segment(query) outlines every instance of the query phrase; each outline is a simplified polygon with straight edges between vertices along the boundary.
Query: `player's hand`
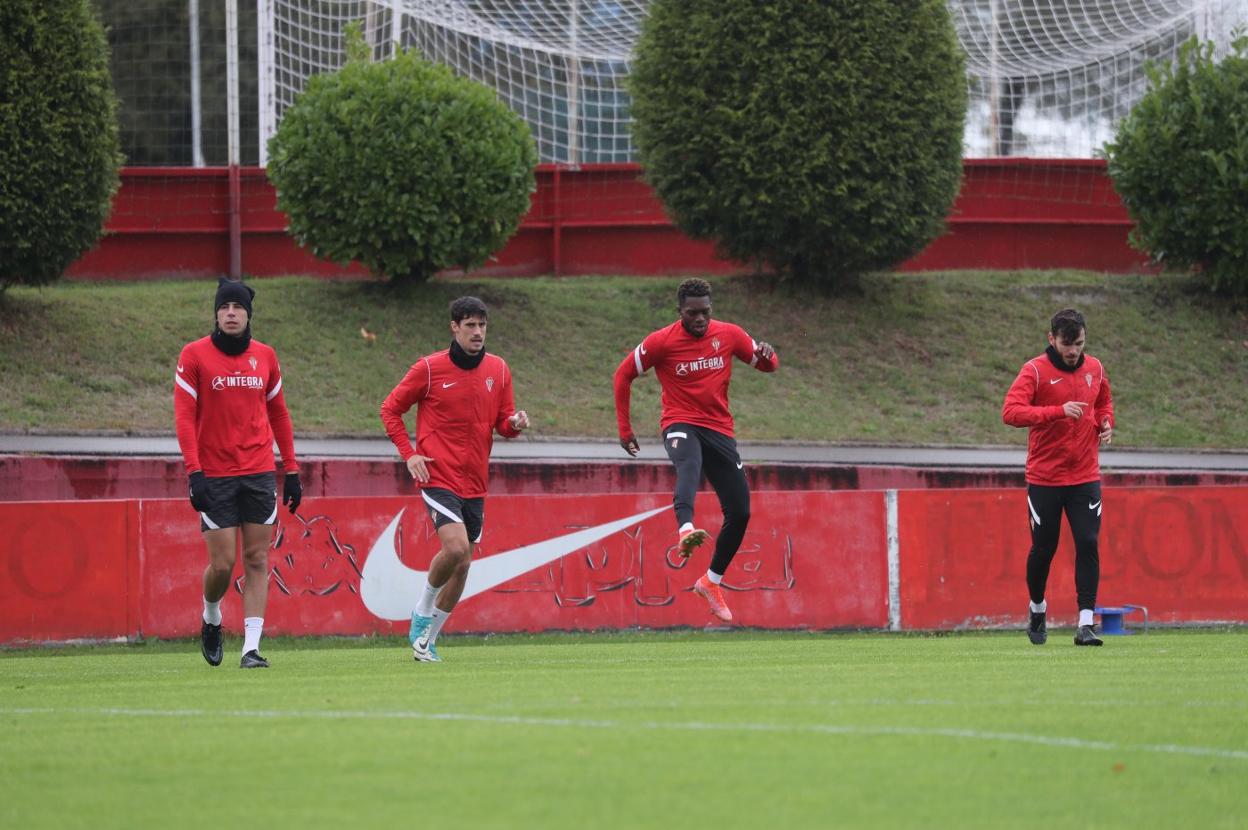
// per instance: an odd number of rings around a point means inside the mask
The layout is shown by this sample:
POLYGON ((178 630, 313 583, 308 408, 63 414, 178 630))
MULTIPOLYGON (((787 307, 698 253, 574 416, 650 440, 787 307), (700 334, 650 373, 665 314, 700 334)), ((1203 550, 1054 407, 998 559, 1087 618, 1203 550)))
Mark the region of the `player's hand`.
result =
POLYGON ((430 479, 430 477, 427 464, 435 462, 432 458, 420 455, 413 455, 407 459, 406 464, 408 470, 413 479, 421 483, 427 483, 430 479))
POLYGON ((518 431, 522 431, 530 426, 531 422, 525 410, 518 411, 509 419, 512 427, 518 431))
POLYGON ((293 471, 286 473, 284 481, 283 492, 283 504, 289 506, 290 513, 295 514, 301 502, 302 496, 302 488, 298 473, 293 471))
POLYGON ((1107 418, 1103 423, 1099 433, 1099 440, 1102 445, 1108 445, 1112 442, 1113 429, 1112 425, 1107 418))
POLYGON ((620 444, 624 450, 628 452, 630 456, 636 457, 641 449, 635 436, 631 435, 620 439, 620 444))
POLYGON ((1087 405, 1087 402, 1071 400, 1063 404, 1063 415, 1076 420, 1082 417, 1084 409, 1087 405))
POLYGON ((207 477, 201 470, 189 474, 189 496, 192 507, 199 512, 207 512, 211 506, 207 477))
POLYGON ((774 356, 775 352, 774 348, 770 344, 760 341, 757 344, 754 352, 758 357, 769 360, 774 356))

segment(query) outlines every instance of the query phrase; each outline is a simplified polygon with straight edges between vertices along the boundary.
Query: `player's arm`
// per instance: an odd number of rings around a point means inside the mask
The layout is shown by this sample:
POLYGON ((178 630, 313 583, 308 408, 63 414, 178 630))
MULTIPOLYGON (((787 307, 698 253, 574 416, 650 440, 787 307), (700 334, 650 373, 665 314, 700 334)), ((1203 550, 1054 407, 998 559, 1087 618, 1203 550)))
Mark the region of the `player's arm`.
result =
POLYGON ((402 417, 418 402, 427 396, 431 380, 431 368, 427 359, 414 364, 400 382, 390 393, 381 405, 380 416, 387 435, 395 446, 413 478, 423 483, 430 480, 426 464, 434 459, 418 454, 411 443, 402 417))
POLYGON ((293 433, 293 424, 284 397, 283 381, 279 364, 274 353, 274 370, 269 387, 266 391, 266 411, 274 439, 278 446, 284 475, 282 504, 287 506, 292 514, 296 512, 302 501, 302 488, 298 473, 298 465, 294 450, 293 433))
POLYGON ((209 499, 207 481, 198 454, 198 366, 190 347, 182 349, 175 372, 174 396, 175 430, 188 476, 188 488, 191 505, 196 511, 205 512, 211 507, 209 499))
POLYGON ((526 411, 515 411, 514 392, 511 380, 510 367, 504 369, 500 405, 495 424, 496 431, 505 438, 516 438, 522 431, 531 425, 526 411))
POLYGON ((648 337, 622 360, 614 374, 613 384, 618 433, 621 446, 633 457, 639 453, 640 448, 631 426, 631 383, 655 363, 658 346, 658 339, 653 334, 648 337))
POLYGON ((1100 442, 1107 445, 1111 442, 1115 425, 1114 412, 1110 383, 1102 365, 1102 380, 1097 399, 1094 405, 1094 410, 1100 442))
POLYGON ((1022 368, 1006 394, 1002 410, 1002 419, 1005 424, 1016 427, 1028 427, 1073 416, 1067 410, 1072 409, 1081 413, 1083 404, 1077 401, 1071 401, 1064 405, 1037 406, 1033 404, 1038 386, 1038 372, 1031 364, 1025 364, 1022 368))
POLYGON ((774 372, 778 369, 779 363, 778 355, 770 344, 763 341, 756 341, 747 333, 739 328, 739 335, 734 353, 739 360, 752 366, 760 371, 769 373, 774 372))

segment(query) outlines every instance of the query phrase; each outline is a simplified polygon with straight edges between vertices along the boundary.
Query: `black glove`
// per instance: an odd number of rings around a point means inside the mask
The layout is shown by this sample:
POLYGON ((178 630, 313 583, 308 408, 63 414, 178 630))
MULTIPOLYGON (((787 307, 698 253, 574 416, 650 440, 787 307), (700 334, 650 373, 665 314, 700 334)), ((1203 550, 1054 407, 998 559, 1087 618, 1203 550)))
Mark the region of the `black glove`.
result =
POLYGON ((189 496, 192 507, 199 512, 207 512, 211 506, 207 476, 201 471, 197 471, 190 474, 189 479, 189 496))
POLYGON ((288 472, 285 476, 283 492, 283 504, 289 504, 289 510, 293 515, 297 510, 302 500, 302 489, 298 474, 297 472, 288 472))

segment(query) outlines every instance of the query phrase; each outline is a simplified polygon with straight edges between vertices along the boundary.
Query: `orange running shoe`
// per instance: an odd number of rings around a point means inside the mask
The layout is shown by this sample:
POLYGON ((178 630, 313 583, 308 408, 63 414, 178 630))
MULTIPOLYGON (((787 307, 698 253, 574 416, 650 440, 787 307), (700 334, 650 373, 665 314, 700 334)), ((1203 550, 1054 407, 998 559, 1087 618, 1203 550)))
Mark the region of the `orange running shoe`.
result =
POLYGON ((732 615, 725 602, 720 585, 711 582, 705 574, 694 583, 693 591, 707 600, 711 614, 725 622, 732 621, 732 615))
POLYGON ((696 548, 703 544, 709 538, 709 534, 705 530, 693 528, 680 534, 678 545, 679 555, 683 558, 688 559, 696 548))

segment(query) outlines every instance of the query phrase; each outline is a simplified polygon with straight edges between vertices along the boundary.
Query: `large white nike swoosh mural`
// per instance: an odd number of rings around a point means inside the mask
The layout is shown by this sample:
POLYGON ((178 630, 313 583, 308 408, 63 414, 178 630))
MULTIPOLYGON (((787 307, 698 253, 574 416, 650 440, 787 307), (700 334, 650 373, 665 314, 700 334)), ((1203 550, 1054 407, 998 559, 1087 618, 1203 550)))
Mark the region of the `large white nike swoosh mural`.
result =
MULTIPOLYGON (((636 514, 628 517, 473 561, 461 601, 490 590, 520 575, 549 563, 597 541, 634 525, 670 508, 665 506, 636 514)), ((363 567, 360 585, 360 596, 366 608, 377 617, 389 620, 408 620, 416 601, 425 584, 426 572, 412 569, 400 561, 397 550, 397 530, 404 511, 400 510, 372 547, 363 567)))

